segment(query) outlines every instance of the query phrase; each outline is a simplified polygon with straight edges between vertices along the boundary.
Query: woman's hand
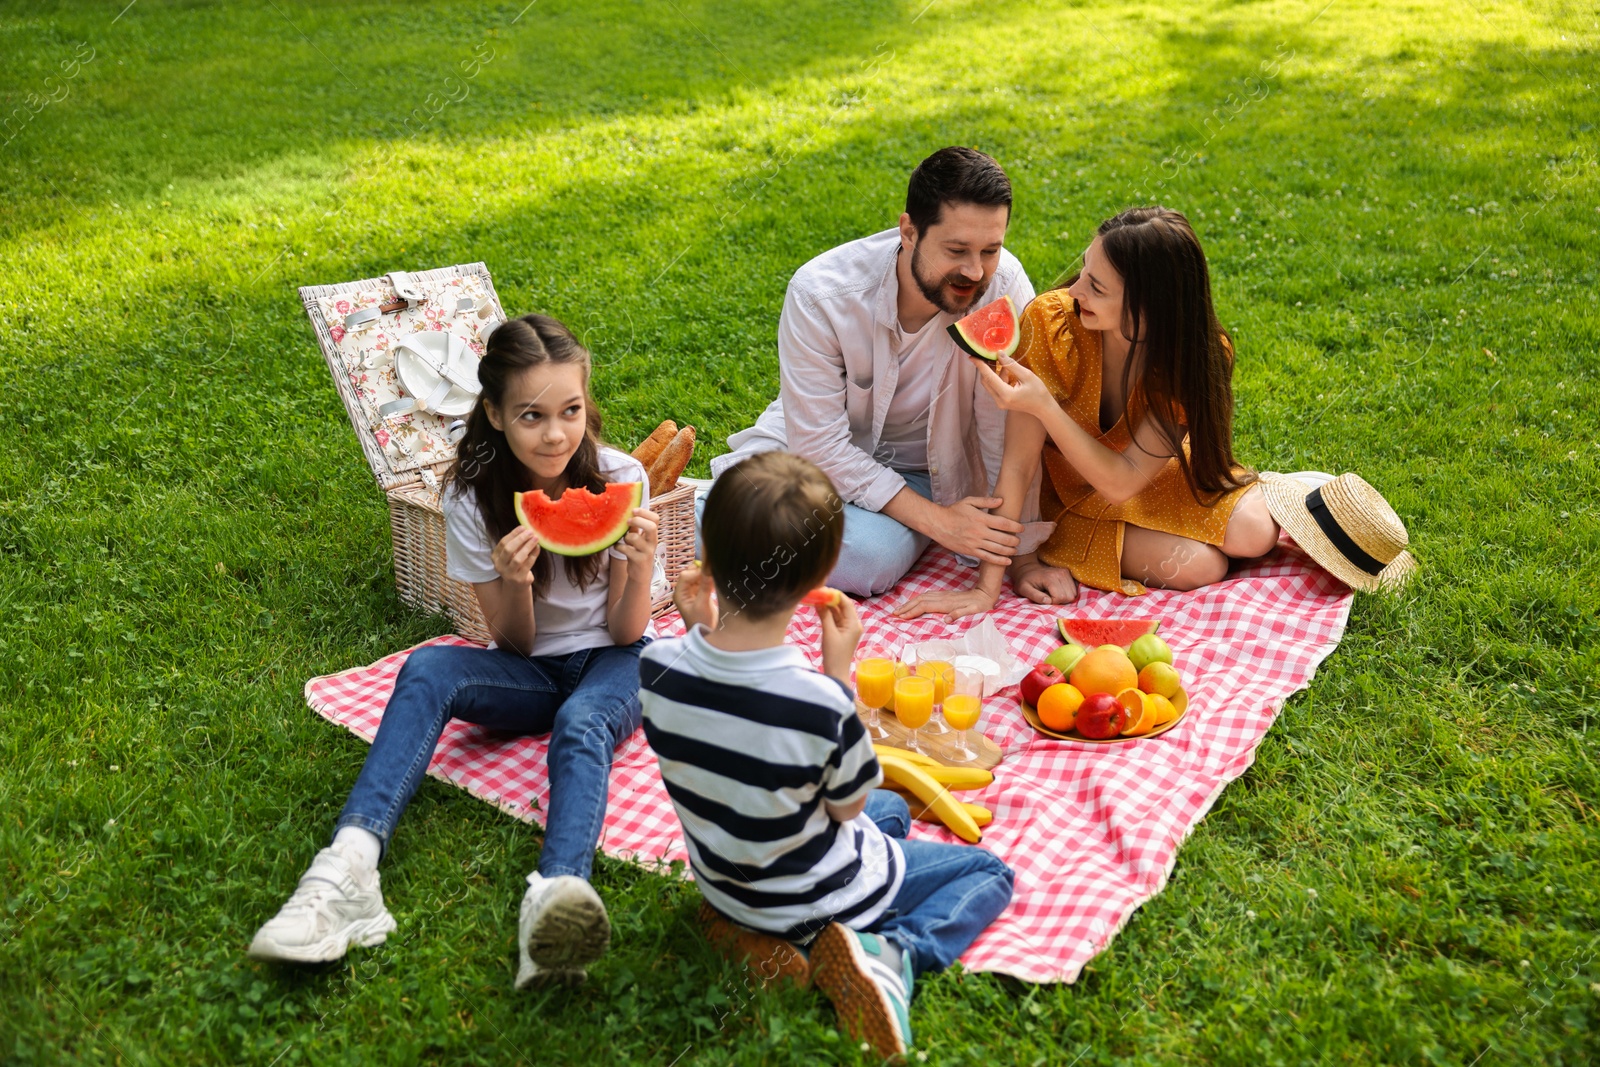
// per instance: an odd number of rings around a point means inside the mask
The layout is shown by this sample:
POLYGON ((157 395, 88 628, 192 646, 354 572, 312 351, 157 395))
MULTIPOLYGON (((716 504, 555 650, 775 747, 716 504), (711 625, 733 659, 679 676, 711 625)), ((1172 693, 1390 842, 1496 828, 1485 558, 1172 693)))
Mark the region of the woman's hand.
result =
POLYGON ((1037 604, 1063 604, 1075 602, 1079 589, 1069 570, 1047 566, 1033 558, 1019 558, 1011 567, 1011 577, 1015 594, 1037 604))
POLYGON ((491 560, 500 578, 509 585, 531 587, 533 583, 532 567, 541 552, 536 533, 528 527, 519 525, 501 539, 491 552, 491 560))
POLYGON ((897 618, 911 620, 926 614, 945 613, 947 622, 989 611, 993 608, 997 596, 976 586, 968 590, 928 592, 917 595, 894 612, 897 618))
POLYGON ((997 362, 998 372, 985 361, 974 357, 980 381, 1000 409, 1025 413, 1042 419, 1059 405, 1043 381, 1029 369, 1007 356, 1000 356, 997 362))
POLYGON ((864 630, 855 603, 845 593, 839 592, 834 604, 817 606, 822 633, 821 646, 824 673, 849 685, 851 662, 864 630))
POLYGON ((719 614, 718 606, 714 598, 714 584, 711 578, 703 569, 698 560, 682 569, 674 582, 673 603, 689 630, 701 624, 714 631, 717 627, 719 614))
POLYGON ((635 508, 629 523, 629 530, 616 546, 627 560, 629 582, 642 583, 647 590, 653 578, 654 563, 658 539, 658 515, 645 508, 635 508))

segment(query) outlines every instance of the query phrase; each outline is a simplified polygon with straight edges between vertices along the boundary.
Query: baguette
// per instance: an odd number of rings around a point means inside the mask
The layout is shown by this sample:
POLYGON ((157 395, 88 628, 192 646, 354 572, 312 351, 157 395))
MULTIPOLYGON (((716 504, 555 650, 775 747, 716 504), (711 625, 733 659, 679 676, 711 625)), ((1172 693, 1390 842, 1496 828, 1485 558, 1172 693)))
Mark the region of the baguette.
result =
POLYGON ((678 427, 673 420, 668 419, 660 423, 651 434, 633 450, 632 455, 642 463, 648 470, 666 446, 677 435, 678 427))
POLYGON ((650 494, 652 498, 671 490, 676 484, 691 457, 695 442, 695 427, 685 425, 672 439, 661 452, 649 469, 650 494))

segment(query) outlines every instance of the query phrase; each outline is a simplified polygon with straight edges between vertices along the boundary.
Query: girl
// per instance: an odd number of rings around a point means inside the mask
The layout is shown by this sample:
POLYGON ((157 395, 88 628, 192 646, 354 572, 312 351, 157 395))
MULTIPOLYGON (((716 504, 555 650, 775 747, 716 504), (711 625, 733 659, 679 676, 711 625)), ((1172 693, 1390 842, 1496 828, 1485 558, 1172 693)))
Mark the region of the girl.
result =
MULTIPOLYGON (((995 495, 1005 499, 999 513, 1015 519, 1042 456, 1041 515, 1056 528, 1036 552, 1015 557, 1010 571, 1016 593, 1042 605, 1076 600, 1079 583, 1134 597, 1150 586, 1187 590, 1223 579, 1233 559, 1262 556, 1274 548, 1279 532, 1252 472, 1235 463, 1232 439, 1232 344, 1215 317, 1205 256, 1187 218, 1174 210, 1152 207, 1130 209, 1104 222, 1085 253, 1083 272, 1031 302, 1024 313, 1017 361, 1001 359, 999 374, 978 360, 982 382, 1007 415, 1004 457, 995 495)), ((951 620, 990 609, 999 595, 1004 567, 984 563, 972 590, 919 595, 898 611, 903 618, 944 611, 951 620)))
POLYGON ((397 925, 383 905, 376 866, 398 819, 426 771, 442 729, 453 717, 516 734, 549 734, 550 803, 538 870, 530 874, 520 916, 518 989, 538 979, 578 980, 609 944, 610 926, 603 904, 587 881, 605 812, 613 749, 640 725, 638 656, 649 637, 650 590, 657 538, 657 516, 645 507, 635 510, 627 535, 608 553, 570 559, 542 553, 532 531, 516 523, 512 493, 540 488, 553 498, 572 486, 600 492, 606 482, 648 481, 639 461, 601 444, 601 416, 589 397, 590 355, 563 324, 548 316, 530 315, 506 322, 490 334, 479 370, 482 392, 446 481, 447 573, 472 584, 494 641, 488 649, 431 646, 415 650, 405 662, 360 775, 336 825, 333 842, 319 852, 288 902, 256 935, 249 953, 259 959, 299 962, 334 961, 353 944, 380 944, 397 925))

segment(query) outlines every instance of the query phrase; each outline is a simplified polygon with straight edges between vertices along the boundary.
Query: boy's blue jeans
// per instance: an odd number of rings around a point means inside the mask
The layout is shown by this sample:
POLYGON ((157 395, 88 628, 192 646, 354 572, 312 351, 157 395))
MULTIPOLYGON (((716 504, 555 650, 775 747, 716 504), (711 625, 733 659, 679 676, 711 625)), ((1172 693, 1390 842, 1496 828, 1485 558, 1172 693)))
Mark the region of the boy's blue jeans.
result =
POLYGON ((366 760, 335 827, 359 826, 379 836, 386 851, 397 820, 421 782, 445 725, 454 718, 513 734, 551 734, 547 760, 551 791, 538 870, 545 876, 574 875, 588 880, 607 806, 609 777, 614 749, 640 726, 638 656, 648 637, 631 645, 593 648, 562 655, 529 657, 498 649, 428 646, 413 651, 403 666, 366 760))
POLYGON ((905 839, 911 821, 907 801, 894 792, 879 789, 870 793, 864 812, 888 835, 898 838, 905 861, 905 876, 887 914, 870 929, 894 941, 911 959, 914 973, 920 974, 947 968, 1004 910, 1012 897, 1014 872, 996 856, 982 847, 905 839))

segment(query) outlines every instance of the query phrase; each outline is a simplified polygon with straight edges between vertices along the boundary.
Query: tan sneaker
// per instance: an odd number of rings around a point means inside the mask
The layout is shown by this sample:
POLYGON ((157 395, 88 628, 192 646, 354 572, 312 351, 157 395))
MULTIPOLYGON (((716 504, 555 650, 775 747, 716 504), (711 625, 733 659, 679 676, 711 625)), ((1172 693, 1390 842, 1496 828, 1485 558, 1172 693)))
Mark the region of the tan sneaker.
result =
POLYGON ((776 936, 748 929, 726 919, 708 903, 702 901, 697 916, 703 935, 726 959, 746 965, 763 987, 787 981, 802 989, 809 986, 811 977, 809 963, 803 952, 790 942, 776 936))

